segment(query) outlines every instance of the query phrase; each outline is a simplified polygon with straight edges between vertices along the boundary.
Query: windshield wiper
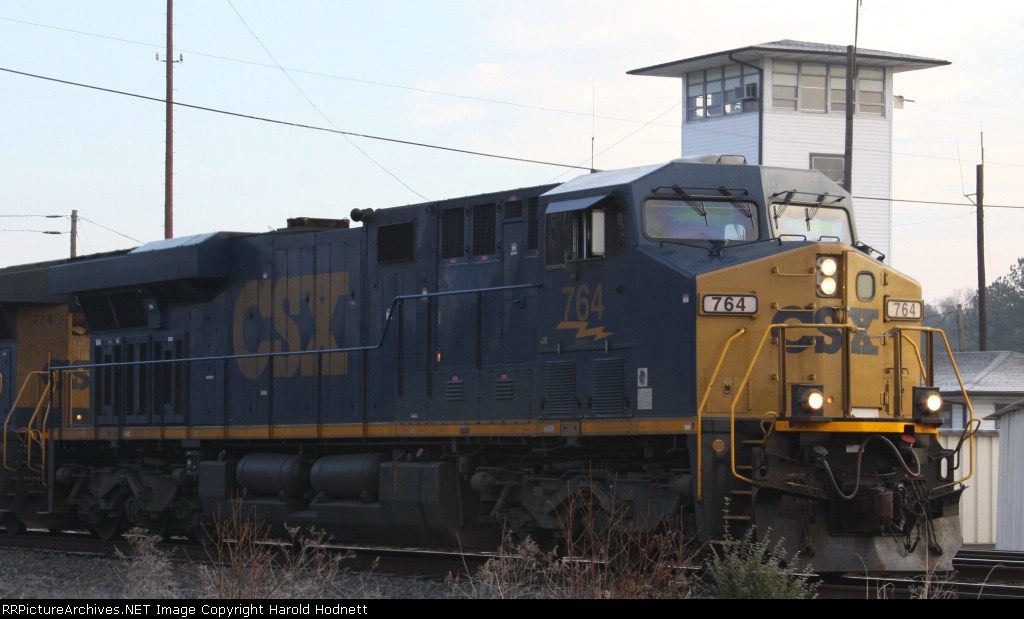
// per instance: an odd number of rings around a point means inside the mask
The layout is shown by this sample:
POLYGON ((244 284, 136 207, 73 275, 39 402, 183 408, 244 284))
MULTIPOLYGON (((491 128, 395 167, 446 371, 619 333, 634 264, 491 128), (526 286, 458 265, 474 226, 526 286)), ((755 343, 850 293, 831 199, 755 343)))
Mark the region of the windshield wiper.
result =
POLYGON ((805 207, 805 220, 808 233, 811 231, 811 222, 816 216, 818 212, 820 207, 805 207))

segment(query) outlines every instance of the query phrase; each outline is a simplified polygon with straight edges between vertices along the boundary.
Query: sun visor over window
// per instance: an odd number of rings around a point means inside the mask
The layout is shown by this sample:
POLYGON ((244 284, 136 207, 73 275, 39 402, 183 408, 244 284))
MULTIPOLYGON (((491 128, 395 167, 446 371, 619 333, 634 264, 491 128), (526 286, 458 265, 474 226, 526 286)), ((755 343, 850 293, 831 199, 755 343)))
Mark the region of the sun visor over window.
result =
POLYGON ((567 212, 582 210, 590 207, 608 196, 610 194, 601 194, 603 195, 591 196, 568 200, 562 200, 549 203, 546 212, 548 215, 567 212))

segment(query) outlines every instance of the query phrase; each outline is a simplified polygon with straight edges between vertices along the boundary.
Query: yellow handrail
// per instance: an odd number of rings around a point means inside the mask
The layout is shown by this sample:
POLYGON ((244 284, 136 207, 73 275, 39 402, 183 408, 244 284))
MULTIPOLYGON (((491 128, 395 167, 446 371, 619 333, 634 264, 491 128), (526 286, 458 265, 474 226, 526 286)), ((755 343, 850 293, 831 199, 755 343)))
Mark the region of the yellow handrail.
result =
POLYGON ((923 379, 928 380, 927 372, 922 359, 919 348, 916 342, 905 334, 900 331, 900 335, 901 339, 907 342, 914 350, 917 362, 923 379))
MULTIPOLYGON (((966 406, 970 414, 969 427, 975 423, 974 411, 964 384, 947 338, 943 330, 938 328, 921 326, 908 325, 899 328, 902 329, 932 333, 937 333, 941 335, 950 363, 958 382, 966 406)), ((973 475, 976 456, 975 451, 974 432, 970 432, 969 443, 971 456, 967 475, 957 480, 942 485, 935 488, 937 490, 968 481, 973 475)))
POLYGON ((800 323, 796 324, 784 323, 773 323, 767 326, 755 352, 751 357, 751 361, 734 397, 730 412, 730 446, 731 472, 734 477, 752 484, 753 480, 738 473, 736 469, 735 428, 735 419, 736 407, 744 390, 749 382, 749 378, 757 361, 768 337, 776 327, 784 332, 781 337, 783 341, 781 345, 785 347, 785 338, 784 331, 788 329, 842 329, 848 331, 863 331, 865 330, 852 324, 836 323, 800 323))
MULTIPOLYGON (((818 324, 806 323, 793 324, 785 323, 774 323, 767 326, 756 349, 751 357, 751 361, 737 389, 730 411, 730 443, 731 473, 736 478, 753 484, 753 480, 739 473, 736 468, 735 429, 736 407, 749 381, 750 376, 768 337, 776 327, 783 331, 790 329, 823 328, 842 329, 846 331, 864 331, 852 324, 834 323, 822 323, 818 324)), ((954 358, 947 338, 941 329, 930 327, 910 325, 905 325, 896 328, 899 337, 903 337, 903 330, 937 333, 941 336, 970 415, 970 424, 975 422, 974 411, 954 358)), ((967 475, 957 480, 935 487, 939 489, 965 482, 973 476, 975 453, 973 432, 970 436, 971 459, 967 475)), ((923 366, 918 349, 914 346, 919 363, 923 366)))
POLYGON ((723 348, 717 363, 711 375, 698 409, 697 420, 697 465, 698 469, 697 490, 697 503, 702 502, 702 470, 703 466, 702 451, 702 416, 708 400, 710 396, 710 392, 714 385, 722 365, 730 347, 735 340, 746 332, 746 327, 740 327, 733 335, 728 338, 723 348))
POLYGON ((738 473, 736 469, 735 428, 735 412, 736 406, 746 386, 753 369, 768 337, 774 327, 783 325, 778 325, 773 323, 767 327, 759 342, 757 347, 751 357, 751 361, 745 374, 738 387, 730 409, 730 448, 731 472, 734 477, 752 484, 753 480, 738 473))
POLYGON ((45 465, 46 449, 42 427, 39 423, 40 411, 45 408, 42 418, 47 419, 51 408, 50 396, 52 391, 52 381, 46 384, 33 412, 26 425, 26 465, 29 470, 35 470, 39 472, 45 482, 45 465), (32 465, 32 445, 34 441, 40 444, 40 467, 36 470, 32 465))
POLYGON ((24 381, 16 396, 4 421, 3 428, 2 463, 4 468, 11 471, 15 471, 15 469, 8 465, 7 460, 8 430, 19 403, 29 383, 33 376, 46 374, 47 372, 39 370, 35 370, 27 373, 24 381))

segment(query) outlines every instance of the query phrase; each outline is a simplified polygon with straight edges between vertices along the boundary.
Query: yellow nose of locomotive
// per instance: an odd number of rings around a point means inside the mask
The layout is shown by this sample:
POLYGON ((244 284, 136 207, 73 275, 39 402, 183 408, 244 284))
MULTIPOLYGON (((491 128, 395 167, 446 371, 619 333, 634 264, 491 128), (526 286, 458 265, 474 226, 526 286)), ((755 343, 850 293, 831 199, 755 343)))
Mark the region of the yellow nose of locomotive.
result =
POLYGON ((706 391, 706 414, 761 416, 768 413, 795 420, 868 419, 936 419, 942 403, 934 389, 921 400, 913 388, 922 386, 927 364, 919 345, 923 306, 918 283, 857 250, 833 243, 800 246, 767 258, 701 275, 697 284, 702 300, 698 325, 700 384, 706 391), (752 314, 725 310, 741 302, 758 310, 752 314), (716 304, 707 299, 724 299, 716 304))

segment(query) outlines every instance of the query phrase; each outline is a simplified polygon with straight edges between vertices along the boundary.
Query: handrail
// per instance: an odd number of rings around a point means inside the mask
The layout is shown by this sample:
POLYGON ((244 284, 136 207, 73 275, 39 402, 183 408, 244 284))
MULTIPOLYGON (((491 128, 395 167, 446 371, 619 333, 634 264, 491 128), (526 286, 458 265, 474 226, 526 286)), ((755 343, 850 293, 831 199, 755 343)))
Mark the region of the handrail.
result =
POLYGON ((918 345, 914 341, 901 331, 900 334, 901 339, 905 340, 914 350, 916 358, 918 362, 920 372, 926 383, 929 379, 927 370, 924 366, 924 363, 918 345))
POLYGON ((706 406, 717 377, 729 349, 735 340, 741 336, 747 331, 746 327, 740 327, 735 333, 728 338, 724 346, 714 369, 710 377, 706 388, 697 412, 697 503, 702 502, 702 472, 703 466, 702 449, 702 431, 703 425, 702 420, 703 412, 706 406))
POLYGON ((465 294, 479 294, 491 292, 500 292, 543 287, 542 283, 535 283, 426 293, 428 292, 394 296, 385 315, 384 324, 376 344, 308 350, 250 353, 242 354, 218 355, 195 357, 184 357, 172 359, 155 359, 85 364, 79 363, 53 367, 53 369, 92 369, 167 364, 282 357, 323 354, 329 354, 368 351, 382 348, 390 325, 396 313, 397 306, 407 301, 435 298, 465 294))
MULTIPOLYGON (((909 330, 931 333, 937 333, 941 335, 950 363, 958 382, 966 406, 970 414, 968 425, 975 424, 974 411, 957 365, 954 358, 950 345, 943 330, 938 328, 922 326, 907 325, 899 328, 909 330)), ((968 472, 964 477, 936 487, 935 491, 968 481, 973 475, 975 466, 976 454, 974 437, 975 433, 971 432, 969 438, 969 444, 971 455, 968 472)))
POLYGON ((32 415, 26 424, 26 449, 25 460, 28 470, 34 470, 41 474, 41 481, 45 482, 45 468, 46 448, 43 429, 46 426, 40 426, 40 411, 46 407, 41 419, 48 419, 51 408, 52 380, 44 385, 44 387, 32 415), (40 467, 37 469, 32 466, 32 446, 34 441, 39 443, 40 451, 40 467))
MULTIPOLYGON (((731 472, 734 477, 752 484, 753 480, 738 473, 736 467, 735 425, 736 407, 749 381, 750 376, 757 362, 766 341, 774 329, 779 329, 783 332, 781 336, 781 345, 784 355, 785 343, 785 330, 790 329, 820 329, 824 328, 841 329, 848 331, 864 331, 864 329, 848 323, 773 323, 767 326, 757 348, 751 357, 751 361, 734 397, 730 412, 730 448, 731 472)), ((783 375, 782 380, 786 380, 783 375)))
MULTIPOLYGON (((140 359, 128 361, 97 363, 83 363, 75 362, 50 368, 61 371, 67 370, 78 371, 103 370, 126 367, 137 367, 154 366, 175 367, 179 364, 187 365, 196 363, 223 362, 262 359, 268 360, 272 368, 275 359, 293 357, 316 356, 319 365, 325 355, 379 350, 384 347, 391 324, 398 319, 399 311, 406 301, 420 301, 436 298, 470 294, 477 295, 478 299, 485 293, 496 293, 544 287, 542 283, 531 283, 500 286, 495 286, 433 292, 422 292, 393 296, 386 312, 380 332, 375 343, 364 345, 303 350, 200 356, 185 356, 169 359, 140 359)), ((321 396, 318 386, 316 396, 318 403, 321 396)), ((271 425, 271 418, 268 417, 268 429, 271 425)))
POLYGON ((29 383, 33 376, 47 374, 47 371, 35 370, 27 373, 24 381, 18 393, 12 403, 10 410, 5 418, 3 426, 2 464, 4 468, 10 471, 15 471, 17 470, 8 465, 7 460, 8 430, 13 419, 14 414, 29 383))
POLYGON ((730 448, 731 474, 736 478, 752 484, 753 480, 738 473, 736 467, 735 430, 735 408, 745 388, 751 374, 754 366, 764 347, 765 342, 775 326, 784 326, 773 323, 767 327, 755 351, 751 356, 751 361, 745 374, 738 387, 730 409, 730 448))
MULTIPOLYGON (((753 484, 753 480, 739 473, 736 468, 735 430, 736 408, 742 394, 746 388, 753 370, 769 336, 776 329, 782 330, 781 346, 785 346, 785 330, 792 329, 829 328, 850 331, 864 331, 855 325, 840 323, 800 323, 796 324, 784 323, 774 323, 767 326, 757 347, 751 357, 751 361, 736 391, 730 411, 730 441, 731 473, 736 478, 753 484)), ((904 325, 894 329, 898 337, 903 338, 902 330, 940 333, 967 407, 970 413, 970 424, 975 422, 974 412, 944 331, 938 328, 910 325, 904 325)), ((975 461, 974 437, 972 432, 970 438, 971 459, 968 473, 964 477, 936 487, 936 490, 967 481, 973 476, 975 461)), ((923 366, 919 351, 915 345, 918 361, 923 366)), ((922 366, 922 374, 926 373, 922 366)))

